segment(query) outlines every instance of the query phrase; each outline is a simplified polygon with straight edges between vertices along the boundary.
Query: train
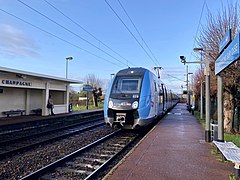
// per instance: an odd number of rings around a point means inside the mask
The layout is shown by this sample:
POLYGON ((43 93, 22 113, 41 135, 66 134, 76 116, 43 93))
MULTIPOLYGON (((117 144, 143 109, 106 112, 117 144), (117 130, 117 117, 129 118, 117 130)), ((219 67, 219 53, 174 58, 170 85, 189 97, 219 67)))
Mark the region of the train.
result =
POLYGON ((179 97, 170 90, 168 90, 166 86, 154 73, 147 69, 140 67, 134 68, 128 68, 120 70, 114 77, 111 81, 107 90, 104 101, 104 120, 106 124, 113 128, 130 129, 139 129, 151 125, 157 118, 162 116, 170 109, 179 102, 179 97))

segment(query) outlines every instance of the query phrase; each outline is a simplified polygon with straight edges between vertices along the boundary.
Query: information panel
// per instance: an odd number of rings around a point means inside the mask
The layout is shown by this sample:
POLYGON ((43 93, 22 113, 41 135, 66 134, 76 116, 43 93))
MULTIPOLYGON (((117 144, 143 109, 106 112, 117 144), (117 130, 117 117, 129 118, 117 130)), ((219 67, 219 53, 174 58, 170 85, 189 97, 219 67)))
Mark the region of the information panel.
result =
POLYGON ((238 34, 235 38, 230 44, 223 52, 218 58, 215 62, 215 75, 219 74, 222 71, 235 61, 239 59, 240 55, 240 46, 239 48, 240 42, 240 35, 238 34))
POLYGON ((220 41, 219 46, 219 53, 221 53, 224 49, 225 48, 230 44, 231 40, 231 29, 229 29, 225 34, 222 40, 220 41))
POLYGON ((83 87, 83 91, 90 92, 94 91, 93 90, 93 88, 89 85, 87 85, 83 87))

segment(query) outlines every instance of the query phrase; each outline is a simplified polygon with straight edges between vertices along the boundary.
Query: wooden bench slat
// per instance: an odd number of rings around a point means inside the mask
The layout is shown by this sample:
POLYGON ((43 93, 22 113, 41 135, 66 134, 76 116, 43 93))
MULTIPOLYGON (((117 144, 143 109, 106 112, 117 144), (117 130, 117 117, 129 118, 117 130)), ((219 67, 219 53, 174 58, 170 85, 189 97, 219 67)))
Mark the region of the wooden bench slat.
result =
POLYGON ((236 179, 240 179, 240 148, 235 145, 234 143, 230 142, 221 142, 213 141, 213 142, 222 154, 222 156, 226 158, 228 160, 234 163, 235 173, 236 179))
POLYGON ((8 115, 21 114, 22 117, 23 113, 25 113, 25 110, 21 110, 19 109, 17 110, 3 111, 2 114, 7 115, 8 118, 10 116, 8 115))
POLYGON ((234 143, 230 142, 221 142, 213 141, 213 142, 226 159, 235 163, 240 163, 240 148, 237 147, 234 143))
POLYGON ((35 114, 40 115, 42 114, 42 109, 40 108, 36 109, 32 109, 31 112, 35 114))

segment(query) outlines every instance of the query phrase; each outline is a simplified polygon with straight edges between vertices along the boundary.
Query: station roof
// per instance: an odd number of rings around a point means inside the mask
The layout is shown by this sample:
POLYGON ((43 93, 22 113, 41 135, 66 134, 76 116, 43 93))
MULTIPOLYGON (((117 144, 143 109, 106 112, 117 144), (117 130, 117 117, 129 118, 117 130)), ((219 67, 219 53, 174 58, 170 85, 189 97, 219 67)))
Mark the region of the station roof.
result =
POLYGON ((29 76, 42 78, 55 80, 69 83, 82 84, 83 84, 83 81, 81 81, 69 79, 58 77, 47 75, 41 74, 30 72, 25 71, 21 70, 19 70, 3 67, 0 66, 0 72, 8 72, 18 74, 20 76, 25 75, 29 76))

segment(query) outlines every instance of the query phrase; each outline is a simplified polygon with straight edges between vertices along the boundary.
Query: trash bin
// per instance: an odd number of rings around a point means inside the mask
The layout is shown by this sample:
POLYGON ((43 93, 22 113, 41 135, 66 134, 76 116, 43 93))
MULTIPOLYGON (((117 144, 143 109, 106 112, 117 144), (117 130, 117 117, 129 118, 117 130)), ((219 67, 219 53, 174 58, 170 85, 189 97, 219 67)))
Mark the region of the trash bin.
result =
POLYGON ((69 106, 69 113, 72 112, 72 103, 70 103, 69 106))
POLYGON ((212 140, 217 141, 218 139, 218 124, 211 123, 212 129, 212 140))

